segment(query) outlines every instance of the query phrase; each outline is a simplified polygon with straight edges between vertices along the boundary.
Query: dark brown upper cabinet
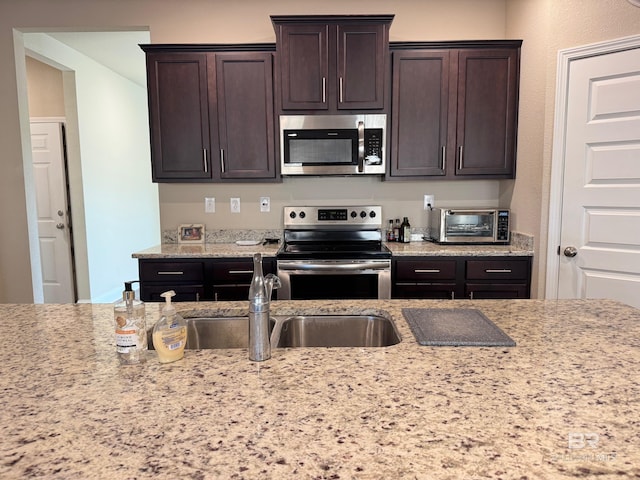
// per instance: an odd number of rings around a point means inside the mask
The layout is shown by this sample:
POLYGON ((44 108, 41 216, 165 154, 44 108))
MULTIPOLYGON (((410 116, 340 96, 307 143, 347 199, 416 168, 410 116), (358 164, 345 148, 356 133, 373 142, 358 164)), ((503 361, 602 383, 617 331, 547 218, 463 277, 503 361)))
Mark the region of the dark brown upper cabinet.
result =
POLYGON ((354 15, 350 16, 271 16, 276 33, 278 90, 279 110, 330 113, 339 111, 382 110, 386 108, 388 56, 388 31, 394 15, 365 16, 354 15))
POLYGON ((388 179, 409 179, 439 177, 451 179, 472 178, 515 178, 520 51, 521 41, 505 41, 426 43, 411 42, 392 44, 392 97, 391 158, 388 179))
POLYGON ((245 45, 231 46, 201 45, 143 45, 147 60, 147 68, 152 166, 152 178, 154 182, 271 181, 279 181, 275 157, 275 142, 273 88, 273 45, 245 45))

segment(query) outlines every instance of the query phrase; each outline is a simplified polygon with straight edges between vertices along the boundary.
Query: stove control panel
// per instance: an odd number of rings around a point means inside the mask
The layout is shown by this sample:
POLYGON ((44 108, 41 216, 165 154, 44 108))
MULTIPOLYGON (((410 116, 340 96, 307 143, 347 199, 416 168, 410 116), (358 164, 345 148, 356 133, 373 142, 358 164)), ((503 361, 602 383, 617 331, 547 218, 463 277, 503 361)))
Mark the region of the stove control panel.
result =
POLYGON ((328 207, 312 206, 302 206, 298 207, 284 207, 284 228, 311 228, 334 227, 343 227, 350 228, 354 227, 365 228, 381 228, 382 224, 382 210, 381 206, 332 206, 328 207))

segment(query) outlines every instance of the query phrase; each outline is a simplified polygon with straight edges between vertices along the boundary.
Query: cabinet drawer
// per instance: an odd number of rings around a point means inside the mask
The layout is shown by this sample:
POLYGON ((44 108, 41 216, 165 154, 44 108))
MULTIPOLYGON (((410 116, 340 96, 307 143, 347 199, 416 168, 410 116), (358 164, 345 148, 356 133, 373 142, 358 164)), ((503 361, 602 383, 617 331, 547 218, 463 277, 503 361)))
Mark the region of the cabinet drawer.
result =
POLYGON ((170 262, 146 261, 140 263, 140 279, 144 282, 204 282, 204 269, 203 262, 170 262))
POLYGON ((253 261, 238 259, 239 260, 221 261, 215 261, 213 265, 213 271, 214 285, 225 284, 250 284, 253 274, 253 261))
POLYGON ((407 283, 398 283, 394 285, 393 298, 420 299, 450 299, 452 300, 456 298, 455 292, 457 287, 455 283, 435 283, 429 284, 407 283))
POLYGON ((526 260, 468 260, 466 263, 466 279, 485 280, 499 279, 508 280, 527 280, 529 277, 529 262, 526 260))
POLYGON ((530 297, 528 285, 519 283, 507 284, 478 284, 468 283, 465 287, 465 294, 467 298, 474 299, 522 299, 530 297))
POLYGON ((398 260, 396 263, 396 281, 404 281, 408 280, 419 281, 439 280, 448 279, 455 279, 456 275, 456 260, 398 260))

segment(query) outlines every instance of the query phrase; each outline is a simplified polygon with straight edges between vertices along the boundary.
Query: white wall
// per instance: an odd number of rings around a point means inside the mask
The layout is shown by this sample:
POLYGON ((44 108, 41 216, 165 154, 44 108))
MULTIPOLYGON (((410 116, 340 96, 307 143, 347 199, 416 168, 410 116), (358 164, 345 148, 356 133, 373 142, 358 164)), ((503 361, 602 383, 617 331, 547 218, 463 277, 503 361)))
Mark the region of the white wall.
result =
POLYGON ((83 220, 86 233, 86 251, 88 268, 89 298, 80 298, 94 302, 112 302, 121 296, 122 282, 138 278, 137 264, 130 253, 160 242, 158 187, 151 182, 146 90, 49 36, 41 33, 24 34, 24 47, 74 72, 76 90, 80 164, 75 166, 75 174, 81 173, 81 186, 72 184, 72 189, 82 192, 81 200, 84 206, 84 219, 79 219, 77 225, 83 220))

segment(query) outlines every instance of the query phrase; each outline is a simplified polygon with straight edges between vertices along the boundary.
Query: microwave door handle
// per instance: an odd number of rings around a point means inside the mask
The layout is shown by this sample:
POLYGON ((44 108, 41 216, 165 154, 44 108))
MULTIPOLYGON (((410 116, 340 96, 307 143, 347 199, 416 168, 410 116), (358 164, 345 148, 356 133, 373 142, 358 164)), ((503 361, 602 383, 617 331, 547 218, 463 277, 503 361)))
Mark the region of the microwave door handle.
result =
POLYGON ((364 122, 359 120, 357 130, 358 128, 358 173, 363 173, 364 169, 365 146, 364 143, 364 122))

